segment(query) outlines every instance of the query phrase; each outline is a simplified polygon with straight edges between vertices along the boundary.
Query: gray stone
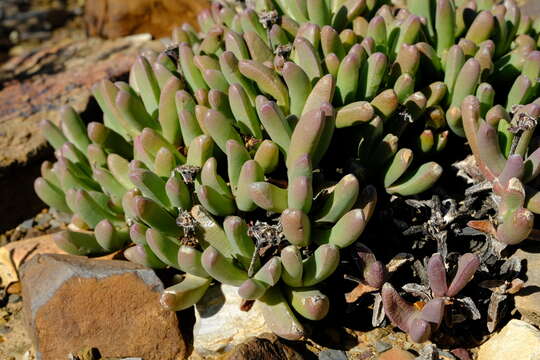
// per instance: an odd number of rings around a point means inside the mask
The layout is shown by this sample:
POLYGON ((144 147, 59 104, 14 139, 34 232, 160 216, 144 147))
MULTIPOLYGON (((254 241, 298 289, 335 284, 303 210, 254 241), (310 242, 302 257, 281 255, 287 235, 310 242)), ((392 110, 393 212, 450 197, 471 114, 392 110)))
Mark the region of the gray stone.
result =
POLYGON ((348 360, 347 354, 343 351, 339 350, 329 349, 328 350, 324 350, 319 353, 318 358, 320 360, 348 360))
POLYGON ((377 352, 381 353, 388 350, 392 348, 392 345, 381 341, 377 341, 374 345, 377 352))
POLYGON ((10 294, 8 298, 8 302, 12 303, 16 303, 21 301, 22 299, 20 295, 16 294, 10 294))
POLYGON ((37 225, 41 225, 41 226, 49 224, 53 218, 50 213, 39 213, 35 218, 37 225))
POLYGON ((26 220, 19 225, 18 228, 22 230, 28 230, 32 228, 34 223, 34 219, 31 218, 26 220))

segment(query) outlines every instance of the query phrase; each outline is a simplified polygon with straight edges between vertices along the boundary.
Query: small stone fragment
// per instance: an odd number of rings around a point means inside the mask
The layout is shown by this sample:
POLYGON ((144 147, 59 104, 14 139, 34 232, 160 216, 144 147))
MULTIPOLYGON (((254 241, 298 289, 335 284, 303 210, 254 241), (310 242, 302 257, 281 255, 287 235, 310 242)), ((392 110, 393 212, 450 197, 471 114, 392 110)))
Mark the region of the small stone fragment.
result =
POLYGON ((343 351, 339 350, 329 349, 328 350, 324 350, 319 353, 318 358, 320 360, 348 360, 347 354, 343 351))
POLYGON ((451 351, 452 354, 460 360, 471 360, 471 357, 469 353, 466 349, 460 348, 459 348, 451 351))
POLYGON ((374 345, 377 352, 381 353, 386 351, 392 348, 393 347, 389 344, 381 341, 376 341, 374 345))

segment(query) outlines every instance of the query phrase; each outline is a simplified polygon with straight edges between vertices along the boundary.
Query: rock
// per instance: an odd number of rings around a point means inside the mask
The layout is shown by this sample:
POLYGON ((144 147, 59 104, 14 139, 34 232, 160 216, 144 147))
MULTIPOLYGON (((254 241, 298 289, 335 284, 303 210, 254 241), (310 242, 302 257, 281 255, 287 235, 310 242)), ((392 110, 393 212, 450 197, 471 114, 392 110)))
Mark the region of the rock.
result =
MULTIPOLYGON (((14 227, 23 221, 39 212, 44 206, 33 191, 33 180, 39 176, 41 161, 52 156, 52 151, 39 131, 40 120, 48 119, 58 124, 60 108, 64 105, 70 105, 80 112, 96 107, 96 103, 90 103, 92 85, 98 81, 107 78, 117 79, 126 76, 136 56, 143 46, 151 46, 147 35, 108 41, 98 39, 68 40, 51 43, 24 55, 15 57, 0 67, 0 147, 0 212, 3 217, 0 223, 0 231, 14 227)), ((88 114, 92 121, 99 120, 97 113, 88 114)))
POLYGON ((382 353, 378 358, 378 360, 414 360, 416 357, 411 353, 407 351, 397 348, 393 348, 389 350, 382 353))
POLYGON ((513 319, 496 335, 491 338, 480 347, 478 354, 478 360, 503 360, 507 359, 532 360, 540 359, 540 330, 529 324, 521 320, 513 319))
POLYGON ((11 303, 16 303, 21 301, 22 299, 22 297, 20 295, 16 294, 10 294, 8 298, 8 302, 11 303))
POLYGON ((471 360, 471 357, 469 353, 466 349, 460 348, 459 348, 451 351, 452 354, 460 360, 471 360))
POLYGON ((526 275, 527 279, 522 288, 514 298, 516 307, 526 320, 540 327, 540 243, 533 241, 523 242, 523 245, 513 256, 526 261, 526 275))
POLYGON ((180 332, 176 313, 163 310, 159 303, 160 293, 163 289, 163 285, 152 270, 125 261, 107 260, 90 260, 83 257, 54 254, 36 255, 21 268, 21 276, 25 322, 39 359, 46 360, 66 359, 68 354, 87 348, 97 348, 103 357, 140 357, 146 360, 177 360, 186 358, 186 345, 180 332))
POLYGON ((220 355, 231 350, 234 346, 245 342, 248 338, 255 337, 262 334, 272 332, 266 324, 260 311, 258 302, 255 302, 252 308, 247 312, 239 310, 243 300, 237 293, 237 287, 222 284, 210 287, 204 296, 195 307, 195 312, 196 320, 193 332, 194 343, 193 345, 195 354, 203 358, 220 355))
POLYGON ((300 354, 288 346, 282 343, 280 339, 275 334, 263 334, 262 336, 250 338, 243 343, 235 346, 232 351, 231 351, 225 355, 224 360, 249 360, 253 359, 262 360, 302 360, 303 358, 300 354))
POLYGON ((57 247, 54 242, 51 235, 45 235, 40 237, 12 242, 4 246, 0 247, 0 278, 3 286, 8 288, 13 284, 19 281, 18 273, 21 266, 33 257, 38 254, 52 253, 63 254, 64 252, 57 247))
POLYGON ((329 349, 328 350, 324 350, 319 353, 318 355, 318 359, 321 360, 348 360, 347 354, 343 351, 339 350, 329 349))
POLYGON ((392 348, 392 345, 389 344, 381 341, 376 341, 374 345, 377 352, 381 353, 388 350, 392 348))
POLYGON ((107 0, 86 0, 84 16, 88 33, 93 36, 99 36, 107 38, 116 38, 139 33, 151 33, 155 38, 169 37, 173 28, 185 22, 197 25, 196 17, 199 12, 209 6, 208 0, 193 1, 189 0, 134 0, 127 1, 107 0))

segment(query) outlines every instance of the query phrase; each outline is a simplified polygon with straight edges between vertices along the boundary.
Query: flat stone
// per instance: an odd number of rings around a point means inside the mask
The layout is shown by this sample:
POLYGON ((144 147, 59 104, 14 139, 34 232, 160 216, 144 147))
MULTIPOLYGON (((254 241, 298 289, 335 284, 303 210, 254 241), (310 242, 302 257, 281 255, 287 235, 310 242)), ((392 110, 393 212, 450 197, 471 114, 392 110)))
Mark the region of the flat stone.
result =
POLYGON ((196 16, 202 10, 209 6, 209 0, 131 0, 127 1, 109 0, 86 0, 84 17, 90 36, 99 36, 107 38, 115 38, 140 33, 151 33, 155 38, 169 37, 173 28, 185 22, 197 26, 196 16))
POLYGON ((21 277, 25 323, 36 350, 37 358, 43 360, 53 360, 66 359, 68 355, 86 348, 97 348, 103 357, 140 357, 146 360, 179 360, 186 358, 186 346, 179 329, 179 321, 176 313, 164 310, 159 303, 160 294, 163 290, 163 285, 152 270, 125 261, 109 260, 90 260, 83 257, 55 254, 36 255, 21 267, 21 277))
POLYGON ((193 332, 194 341, 194 355, 203 358, 218 356, 231 350, 236 345, 243 343, 253 337, 272 332, 266 323, 259 308, 257 301, 248 312, 239 310, 243 300, 237 293, 237 287, 222 284, 210 287, 204 296, 195 307, 196 320, 193 332))
POLYGON ((478 360, 504 360, 508 359, 531 360, 536 360, 540 359, 540 331, 532 325, 521 320, 513 319, 496 335, 491 338, 480 347, 478 354, 478 360))
POLYGON ((225 355, 224 360, 250 360, 254 359, 261 360, 301 360, 304 358, 293 349, 285 344, 274 334, 264 334, 258 337, 249 338, 243 343, 235 346, 232 351, 225 355))
POLYGON ((514 298, 516 307, 525 319, 537 326, 540 327, 540 243, 531 241, 523 243, 522 247, 516 251, 515 256, 526 261, 526 275, 527 279, 522 289, 518 292, 514 298))
POLYGON ((380 353, 388 350, 392 348, 392 345, 389 344, 381 341, 378 341, 374 344, 376 351, 380 353))
MULTIPOLYGON (((11 59, 0 66, 0 156, 0 213, 4 215, 0 227, 0 231, 12 228, 39 212, 45 206, 37 197, 33 190, 34 179, 39 175, 41 162, 52 156, 52 151, 39 129, 40 122, 46 118, 58 124, 60 119, 60 108, 65 105, 72 105, 79 113, 89 109, 89 103, 95 112, 96 104, 90 102, 92 85, 105 78, 119 79, 126 76, 137 55, 143 46, 150 46, 150 35, 133 37, 106 41, 100 39, 66 40, 54 43, 50 42, 31 52, 11 59)), ((88 116, 94 121, 99 119, 99 112, 88 116)))

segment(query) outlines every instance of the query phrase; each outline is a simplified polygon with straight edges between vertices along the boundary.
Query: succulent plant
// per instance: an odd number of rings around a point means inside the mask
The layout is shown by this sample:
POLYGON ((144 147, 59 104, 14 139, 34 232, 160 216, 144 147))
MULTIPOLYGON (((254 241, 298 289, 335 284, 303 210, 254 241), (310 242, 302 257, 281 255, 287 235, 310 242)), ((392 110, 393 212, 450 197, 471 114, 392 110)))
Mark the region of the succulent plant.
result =
POLYGON ((488 230, 502 243, 513 245, 522 241, 528 237, 533 227, 534 217, 533 213, 539 213, 538 200, 540 196, 534 185, 524 185, 535 179, 538 175, 537 167, 540 157, 540 150, 531 147, 531 142, 540 112, 540 106, 534 103, 517 107, 512 120, 506 110, 501 106, 496 105, 489 110, 485 116, 485 121, 480 114, 480 102, 475 96, 465 98, 462 108, 466 136, 479 168, 482 174, 492 187, 498 207, 498 213, 494 225, 488 224, 488 230))
POLYGON ((427 266, 427 273, 429 281, 429 288, 431 292, 425 302, 411 304, 401 297, 398 292, 394 289, 390 283, 385 283, 381 289, 382 300, 385 312, 389 319, 402 330, 408 333, 412 340, 416 342, 424 342, 438 329, 442 322, 445 314, 446 299, 456 297, 459 293, 473 277, 480 264, 480 259, 476 255, 469 253, 463 255, 459 258, 456 272, 454 277, 450 284, 447 283, 447 275, 444 260, 440 254, 436 253, 430 259, 427 266))
POLYGON ((535 80, 538 76, 539 57, 536 49, 535 31, 529 18, 521 12, 515 1, 509 0, 503 2, 493 1, 464 1, 456 2, 449 0, 427 1, 416 0, 407 5, 410 11, 426 19, 427 36, 436 47, 436 52, 445 71, 444 80, 448 90, 446 119, 451 129, 460 136, 465 136, 461 115, 461 103, 467 95, 477 95, 482 105, 483 115, 493 104, 496 97, 505 101, 504 105, 509 110, 514 104, 526 104, 538 97, 538 87, 535 80), (508 83, 514 84, 509 88, 508 83))
MULTIPOLYGON (((257 0, 244 2, 216 1, 198 16, 201 33, 186 24, 175 29, 164 52, 146 51, 135 60, 127 82, 100 81, 91 91, 103 112, 103 121, 86 124, 72 108, 63 109, 60 127, 46 120, 41 129, 55 151, 56 163, 45 162, 35 183, 36 194, 51 207, 73 215, 69 227, 54 236, 58 245, 68 253, 94 255, 124 249, 126 259, 153 268, 172 268, 183 272, 183 280, 165 290, 160 301, 169 310, 182 310, 197 304, 213 281, 235 286, 246 304, 259 300, 275 333, 294 340, 305 333, 296 313, 309 320, 324 319, 331 305, 318 286, 335 272, 340 262, 340 250, 358 241, 375 209, 377 197, 376 184, 390 194, 409 197, 427 190, 440 178, 443 168, 436 161, 454 133, 466 137, 484 174, 500 198, 497 239, 515 244, 531 231, 536 191, 527 199, 522 184, 537 176, 532 127, 513 135, 510 129, 527 116, 536 118, 540 104, 525 105, 510 122, 508 110, 539 97, 540 52, 534 50, 540 26, 521 16, 513 0, 502 3, 409 0, 408 8, 397 9, 374 0, 257 0), (514 82, 509 92, 494 93, 495 84, 514 82)), ((475 261, 466 253, 449 288, 437 258, 432 259, 433 297, 421 310, 415 310, 388 284, 385 267, 366 246, 357 246, 364 282, 381 291, 387 316, 417 341, 423 341, 442 323, 445 297, 453 297, 467 282, 475 261)))
POLYGON ((386 266, 381 261, 377 260, 374 253, 365 245, 358 243, 356 245, 356 264, 360 270, 362 275, 360 281, 365 284, 374 289, 379 289, 382 287, 388 276, 388 272, 386 266))

